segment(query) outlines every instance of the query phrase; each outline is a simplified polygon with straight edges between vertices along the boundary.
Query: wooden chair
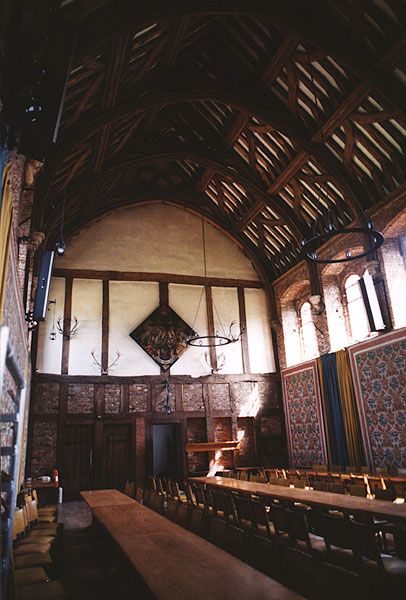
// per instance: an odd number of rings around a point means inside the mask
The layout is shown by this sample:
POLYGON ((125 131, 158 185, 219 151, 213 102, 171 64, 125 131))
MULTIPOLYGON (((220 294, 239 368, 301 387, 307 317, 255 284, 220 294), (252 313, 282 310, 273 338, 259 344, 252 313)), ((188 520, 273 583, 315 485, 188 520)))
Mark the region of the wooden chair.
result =
POLYGON ((226 520, 214 515, 210 517, 208 524, 208 537, 209 541, 222 548, 225 549, 226 545, 226 533, 228 524, 226 520))
POLYGON ((328 482, 326 481, 315 481, 313 484, 313 486, 314 490, 319 491, 328 491, 328 482))
POLYGON ((205 536, 205 513, 201 510, 194 506, 193 506, 190 513, 189 526, 190 531, 200 536, 205 536))
POLYGON ((381 591, 379 597, 402 597, 397 594, 404 594, 406 587, 406 561, 402 559, 384 554, 381 543, 381 539, 373 525, 363 524, 356 522, 352 522, 351 525, 354 531, 355 547, 355 551, 357 556, 360 575, 373 579, 374 585, 379 586, 381 591), (371 566, 372 561, 373 569, 371 566))
POLYGON ((374 490, 375 498, 375 499, 382 500, 390 501, 392 502, 394 501, 396 497, 396 493, 394 489, 381 489, 377 488, 374 490))
POLYGON ((241 528, 245 530, 249 530, 253 528, 253 516, 252 512, 251 503, 249 496, 236 494, 232 494, 232 499, 234 506, 236 516, 237 520, 237 525, 241 528))
POLYGON ((247 548, 247 536, 244 530, 234 525, 229 524, 226 530, 225 545, 225 549, 231 554, 235 556, 241 560, 245 560, 246 556, 247 548))
POLYGON ((345 494, 346 490, 345 486, 342 482, 338 483, 333 482, 328 484, 328 491, 334 493, 341 494, 345 494))
POLYGON ((264 501, 259 499, 255 499, 251 498, 251 508, 253 520, 253 526, 257 534, 266 536, 271 537, 272 533, 270 524, 269 515, 270 508, 265 505, 264 501))
POLYGON ((127 480, 125 483, 124 488, 124 494, 130 497, 134 497, 134 483, 127 480))
POLYGON ((137 502, 142 503, 143 499, 144 488, 140 486, 135 486, 135 491, 134 498, 137 502))
POLYGON ((285 514, 290 542, 296 546, 301 550, 307 551, 311 555, 320 555, 326 552, 326 545, 323 538, 309 531, 309 526, 306 514, 300 511, 297 511, 286 509, 285 514))
POLYGON ((251 566, 272 578, 280 580, 281 566, 281 560, 282 556, 279 545, 275 542, 273 538, 263 536, 252 533, 248 536, 247 543, 247 561, 251 566))
POLYGON ((348 488, 348 493, 353 496, 364 497, 366 496, 366 487, 364 483, 360 484, 358 484, 352 483, 348 488))
POLYGON ((149 505, 151 509, 158 513, 162 515, 164 514, 164 505, 165 499, 163 495, 158 492, 151 492, 149 501, 149 505))
POLYGON ((177 515, 179 502, 176 498, 170 497, 168 497, 166 502, 165 515, 165 516, 169 518, 170 520, 175 521, 177 520, 177 515))
POLYGON ((321 520, 320 524, 321 532, 326 544, 326 560, 330 563, 335 564, 344 568, 356 571, 355 556, 355 545, 354 532, 351 521, 348 517, 340 517, 334 516, 324 513, 320 513, 321 520))
POLYGON ((181 502, 178 501, 178 505, 176 515, 176 522, 183 527, 187 529, 189 526, 190 512, 191 508, 190 507, 187 503, 181 502))

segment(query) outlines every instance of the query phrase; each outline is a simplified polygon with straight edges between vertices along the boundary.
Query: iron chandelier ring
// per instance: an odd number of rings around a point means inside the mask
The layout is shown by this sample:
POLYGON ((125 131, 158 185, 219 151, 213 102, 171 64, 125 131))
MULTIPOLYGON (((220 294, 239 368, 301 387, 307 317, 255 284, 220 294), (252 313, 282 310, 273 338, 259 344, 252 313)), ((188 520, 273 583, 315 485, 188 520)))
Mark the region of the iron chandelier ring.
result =
POLYGON ((190 338, 186 340, 186 344, 190 346, 199 347, 219 347, 227 345, 233 343, 238 340, 220 335, 207 335, 205 336, 195 336, 190 338), (206 344, 202 342, 206 340, 206 344))
POLYGON ((359 259, 368 255, 380 248, 384 241, 383 234, 374 229, 367 227, 353 227, 355 228, 333 229, 321 234, 315 236, 308 240, 303 240, 301 253, 302 257, 314 263, 321 264, 331 264, 347 262, 359 259), (369 238, 370 242, 370 246, 368 249, 353 255, 349 254, 342 258, 323 258, 318 256, 317 252, 317 248, 323 243, 338 235, 363 234, 369 238))

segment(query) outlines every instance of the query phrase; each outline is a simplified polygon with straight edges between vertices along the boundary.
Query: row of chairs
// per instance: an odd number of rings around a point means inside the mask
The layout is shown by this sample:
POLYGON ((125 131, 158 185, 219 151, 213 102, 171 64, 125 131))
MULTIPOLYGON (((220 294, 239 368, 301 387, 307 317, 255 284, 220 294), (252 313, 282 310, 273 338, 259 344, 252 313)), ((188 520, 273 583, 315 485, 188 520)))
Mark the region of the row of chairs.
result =
POLYGON ((248 471, 229 472, 226 476, 231 478, 234 474, 241 480, 264 483, 289 487, 302 488, 308 487, 318 491, 326 491, 341 494, 348 494, 356 496, 366 496, 373 493, 376 499, 392 501, 399 495, 396 491, 390 480, 386 481, 382 478, 374 480, 365 475, 362 477, 357 476, 343 478, 341 474, 335 474, 331 473, 326 476, 309 475, 305 473, 297 471, 286 471, 281 475, 277 469, 262 469, 258 468, 257 474, 253 474, 248 471))
POLYGON ((345 515, 331 514, 314 509, 305 510, 293 503, 282 503, 275 500, 266 505, 258 498, 242 494, 230 493, 193 483, 192 488, 194 502, 190 518, 190 528, 244 560, 253 561, 258 568, 309 598, 334 597, 335 589, 329 590, 328 595, 322 582, 325 572, 333 570, 333 581, 337 576, 357 590, 357 597, 364 598, 377 597, 398 598, 397 594, 406 583, 406 557, 404 545, 405 531, 385 523, 376 523, 357 515, 357 519, 345 515), (388 531, 395 535, 397 556, 384 554, 383 537, 388 531), (320 597, 320 589, 324 590, 320 597))
POLYGON ((13 549, 12 566, 10 573, 12 596, 18 600, 31 600, 35 598, 39 600, 66 600, 68 596, 64 587, 61 582, 55 579, 58 574, 61 556, 63 525, 57 522, 57 507, 45 507, 38 509, 35 490, 32 495, 27 495, 21 498, 20 508, 15 509, 13 535, 13 549))

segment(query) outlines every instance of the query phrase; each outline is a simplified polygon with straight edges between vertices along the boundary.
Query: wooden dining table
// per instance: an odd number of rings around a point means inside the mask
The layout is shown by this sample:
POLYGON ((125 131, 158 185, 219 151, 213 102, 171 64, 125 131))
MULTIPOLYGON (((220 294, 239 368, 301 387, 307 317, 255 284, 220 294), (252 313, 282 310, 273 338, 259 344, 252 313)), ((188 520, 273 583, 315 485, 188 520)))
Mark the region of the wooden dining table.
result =
POLYGON ((354 496, 300 488, 293 488, 270 484, 252 482, 220 477, 194 477, 189 480, 226 490, 243 492, 255 495, 272 497, 281 500, 287 500, 293 502, 299 502, 308 505, 339 509, 349 513, 362 512, 384 517, 394 521, 406 521, 406 503, 398 504, 391 502, 354 496))
POLYGON ((146 585, 155 598, 163 600, 225 600, 229 598, 245 600, 304 600, 301 596, 214 545, 121 493, 116 490, 100 490, 80 493, 90 508, 96 521, 109 533, 146 585))

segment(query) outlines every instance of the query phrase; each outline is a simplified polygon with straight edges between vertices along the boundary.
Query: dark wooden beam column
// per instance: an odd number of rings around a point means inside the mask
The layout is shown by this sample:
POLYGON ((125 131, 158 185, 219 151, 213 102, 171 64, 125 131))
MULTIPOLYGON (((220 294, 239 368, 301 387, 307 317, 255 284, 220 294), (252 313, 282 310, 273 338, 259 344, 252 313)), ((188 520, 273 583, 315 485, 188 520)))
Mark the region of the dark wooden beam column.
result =
MULTIPOLYGON (((159 303, 161 307, 166 306, 168 306, 169 302, 169 287, 167 282, 159 282, 159 303)), ((169 376, 170 374, 170 368, 166 370, 162 367, 160 367, 160 373, 169 376)))
MULTIPOLYGON (((206 304, 207 316, 208 336, 214 336, 215 332, 213 306, 212 287, 209 285, 205 285, 205 290, 206 304)), ((212 369, 216 370, 218 365, 217 362, 217 356, 215 347, 210 347, 209 349, 210 361, 212 369)))
POLYGON ((105 372, 108 370, 109 356, 109 280, 103 280, 102 303, 102 346, 101 355, 102 371, 105 372))
POLYGON ((65 283, 65 293, 64 308, 63 329, 62 353, 61 366, 61 374, 68 374, 69 365, 70 333, 71 318, 72 308, 72 298, 73 278, 66 278, 65 283))
POLYGON ((243 368, 243 373, 250 373, 250 365, 249 352, 247 330, 246 310, 245 303, 245 296, 243 287, 237 287, 238 296, 239 314, 240 327, 242 332, 241 337, 242 358, 243 368))

